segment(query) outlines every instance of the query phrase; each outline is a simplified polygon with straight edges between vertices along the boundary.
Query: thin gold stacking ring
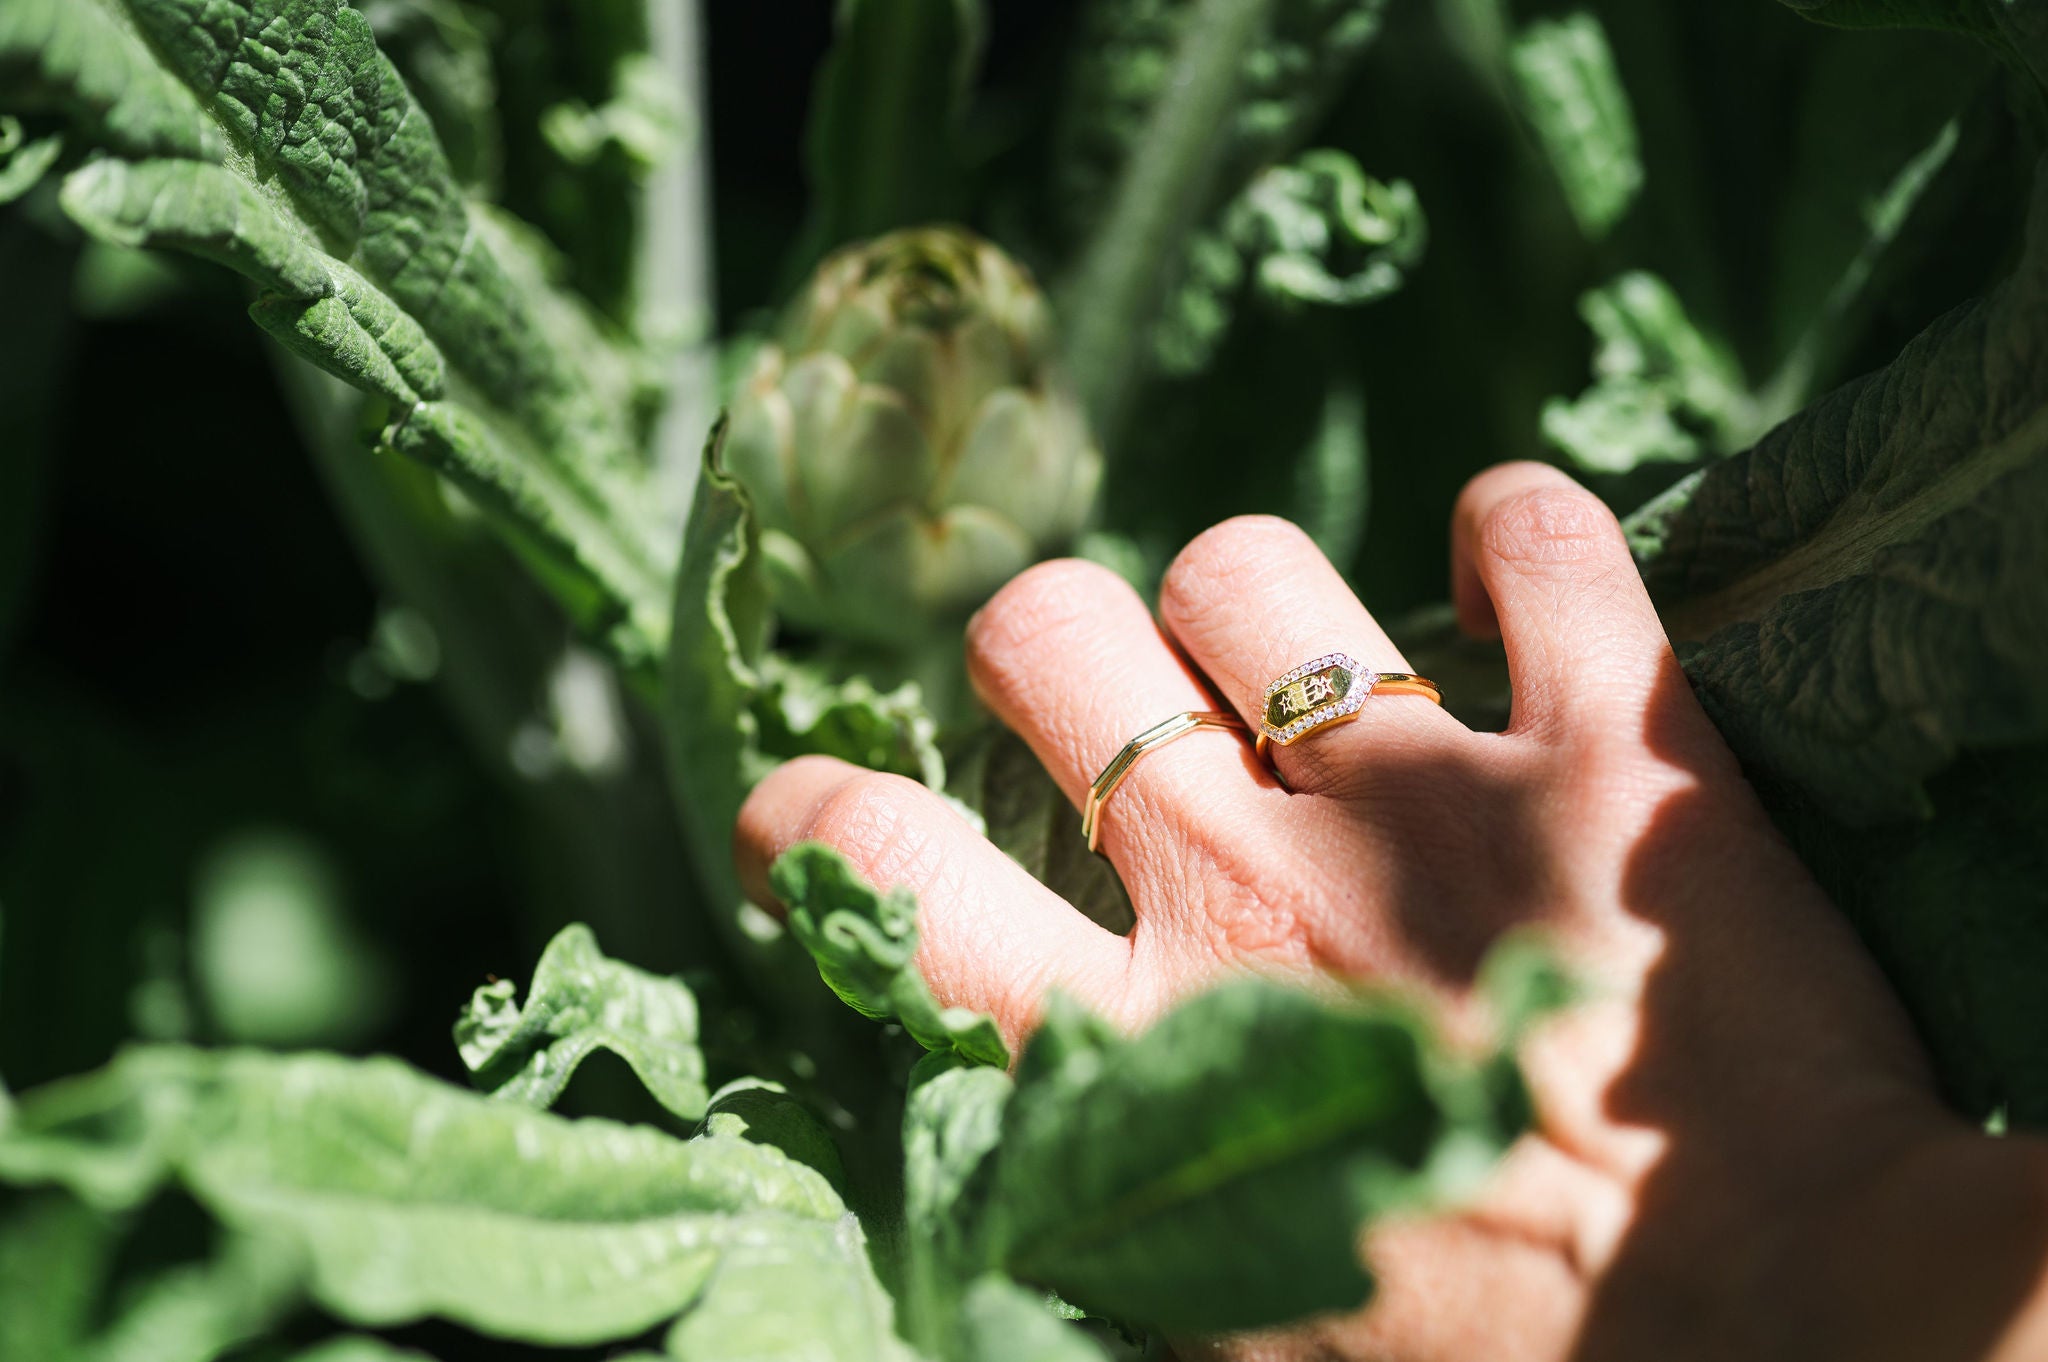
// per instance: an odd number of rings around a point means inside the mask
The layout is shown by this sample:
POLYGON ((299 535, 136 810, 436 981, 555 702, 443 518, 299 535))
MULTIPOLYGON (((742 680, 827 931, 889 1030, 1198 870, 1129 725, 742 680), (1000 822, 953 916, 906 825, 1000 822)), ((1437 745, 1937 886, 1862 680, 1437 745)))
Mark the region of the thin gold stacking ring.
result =
POLYGON ((1283 747, 1328 727, 1354 720, 1369 695, 1418 695, 1442 705, 1442 691, 1433 681, 1409 673, 1377 673, 1344 653, 1332 653, 1296 667, 1276 679, 1266 688, 1255 747, 1260 755, 1270 760, 1268 749, 1272 743, 1283 747))
POLYGON ((1099 841, 1104 807, 1140 757, 1201 728, 1218 728, 1244 733, 1249 727, 1235 715, 1217 711, 1191 711, 1176 715, 1139 734, 1124 746, 1106 766, 1091 785, 1083 808, 1082 831, 1089 851, 1096 851, 1099 841))

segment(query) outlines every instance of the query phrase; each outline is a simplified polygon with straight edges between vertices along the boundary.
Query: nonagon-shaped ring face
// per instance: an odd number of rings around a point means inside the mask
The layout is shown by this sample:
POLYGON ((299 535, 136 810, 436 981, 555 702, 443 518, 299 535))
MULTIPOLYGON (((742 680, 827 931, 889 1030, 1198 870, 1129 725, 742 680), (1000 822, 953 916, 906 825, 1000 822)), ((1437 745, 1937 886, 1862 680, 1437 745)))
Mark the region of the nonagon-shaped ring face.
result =
POLYGON ((1265 692, 1261 724, 1264 735, 1275 744, 1286 745, 1326 725, 1352 718, 1378 681, 1378 675, 1346 654, 1332 653, 1298 666, 1276 679, 1265 692))

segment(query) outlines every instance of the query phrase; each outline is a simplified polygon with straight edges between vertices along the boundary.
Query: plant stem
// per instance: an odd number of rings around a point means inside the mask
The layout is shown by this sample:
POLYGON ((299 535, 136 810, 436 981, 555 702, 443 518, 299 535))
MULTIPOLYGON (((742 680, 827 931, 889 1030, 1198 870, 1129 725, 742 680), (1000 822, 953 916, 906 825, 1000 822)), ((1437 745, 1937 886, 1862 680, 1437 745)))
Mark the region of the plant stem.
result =
POLYGON ((1145 338, 1181 258, 1183 244, 1208 208, 1219 158, 1215 151, 1237 109, 1244 55, 1263 31, 1275 0, 1201 0, 1185 25, 1165 88, 1133 150, 1107 212, 1063 290, 1061 314, 1066 318, 1066 359, 1098 439, 1112 449, 1148 360, 1145 338))
POLYGON ((668 360, 669 399, 654 432, 651 467, 664 521, 679 537, 695 485, 699 456, 717 401, 707 102, 704 97, 702 19, 697 0, 668 0, 648 5, 650 48, 677 95, 686 123, 682 147, 645 183, 639 241, 643 304, 642 334, 672 338, 676 347, 668 360))

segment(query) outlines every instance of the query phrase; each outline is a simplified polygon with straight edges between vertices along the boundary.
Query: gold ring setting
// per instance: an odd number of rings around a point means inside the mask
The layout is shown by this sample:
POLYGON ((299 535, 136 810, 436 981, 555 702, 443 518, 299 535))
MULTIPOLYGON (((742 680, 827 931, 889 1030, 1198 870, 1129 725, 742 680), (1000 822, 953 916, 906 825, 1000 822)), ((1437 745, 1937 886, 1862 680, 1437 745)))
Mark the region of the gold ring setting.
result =
POLYGON ((1427 678, 1405 673, 1379 673, 1338 651, 1297 666, 1274 680, 1264 691, 1256 747, 1263 756, 1269 744, 1286 746, 1322 729, 1354 719, 1368 697, 1375 695, 1406 694, 1421 696, 1441 705, 1441 689, 1427 678))
POLYGON ((1103 811, 1109 799, 1128 775, 1140 757, 1201 728, 1218 728, 1244 733, 1249 727, 1235 715, 1216 711, 1190 711, 1176 715, 1144 731, 1127 743, 1103 769, 1092 784, 1083 807, 1082 830, 1089 852, 1097 850, 1101 831, 1103 811))

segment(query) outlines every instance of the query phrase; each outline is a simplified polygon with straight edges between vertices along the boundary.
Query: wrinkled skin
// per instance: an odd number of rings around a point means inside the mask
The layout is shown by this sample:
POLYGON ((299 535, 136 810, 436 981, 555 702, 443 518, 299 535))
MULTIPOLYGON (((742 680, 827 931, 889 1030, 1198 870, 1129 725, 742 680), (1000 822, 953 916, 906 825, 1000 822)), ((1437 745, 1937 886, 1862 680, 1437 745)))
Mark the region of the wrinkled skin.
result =
MULTIPOLYGON (((1245 1358, 1330 1357, 1415 1362, 1551 1362, 1558 1359, 2015 1359, 2048 1356, 2048 1160, 2034 1140, 1986 1138, 1943 1109, 1907 1020, 1845 925, 1773 828, 1684 681, 1610 512, 1554 469, 1510 464, 1476 478, 1456 508, 1454 588, 1464 626, 1504 637, 1515 697, 1508 730, 1478 735, 1420 697, 1372 696, 1355 721, 1275 752, 1282 785, 1235 735, 1208 729, 1146 756, 1108 808, 1103 844, 1134 896, 1138 922, 1128 939, 1103 932, 1031 879, 920 786, 817 758, 791 763, 759 786, 740 819, 740 866, 758 890, 772 856, 805 837, 837 845, 876 882, 909 884, 923 903, 923 964, 941 1000, 989 1010, 1015 1040, 1056 985, 1131 1026, 1230 968, 1331 972, 1423 990, 1461 1027, 1476 961, 1502 929, 1542 927, 1597 994, 1536 1032, 1523 1051, 1539 1114, 1481 1197, 1463 1212, 1378 1228, 1362 1247, 1382 1286, 1364 1312, 1263 1336, 1184 1346, 1245 1358)), ((1244 517, 1209 530, 1184 549, 1163 581, 1158 619, 1112 574, 1079 561, 1044 563, 1012 581, 969 626, 969 663, 977 689, 1075 798, 1128 737, 1169 714, 1223 702, 1254 718, 1267 680, 1299 662, 1339 649, 1385 671, 1407 667, 1339 575, 1299 531, 1279 520, 1244 517)))

